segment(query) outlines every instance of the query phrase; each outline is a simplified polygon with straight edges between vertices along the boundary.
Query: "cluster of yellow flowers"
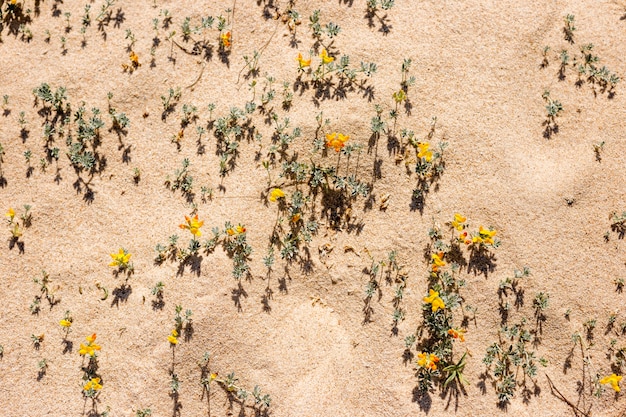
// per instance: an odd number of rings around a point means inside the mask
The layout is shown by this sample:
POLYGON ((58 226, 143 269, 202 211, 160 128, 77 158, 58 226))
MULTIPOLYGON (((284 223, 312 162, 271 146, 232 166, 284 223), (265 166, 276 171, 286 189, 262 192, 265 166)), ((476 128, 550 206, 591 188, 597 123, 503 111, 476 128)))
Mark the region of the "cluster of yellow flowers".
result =
POLYGON ((431 269, 433 273, 437 273, 441 267, 445 266, 446 264, 447 263, 443 259, 445 255, 444 252, 437 252, 439 253, 435 253, 431 254, 431 269))
MULTIPOLYGON (((298 63, 298 70, 302 70, 307 67, 310 67, 312 60, 310 56, 309 59, 304 59, 301 53, 299 53, 297 58, 295 59, 298 63)), ((334 58, 328 55, 326 49, 323 49, 320 55, 318 56, 322 59, 321 60, 322 65, 326 65, 333 62, 334 58)))
POLYGON ((102 385, 100 383, 101 379, 98 377, 94 377, 96 378, 92 378, 83 386, 83 390, 88 393, 86 394, 89 396, 93 396, 93 393, 100 390, 102 389, 102 385), (88 394, 92 393, 91 395, 88 394))
POLYGON ((494 246, 495 242, 493 238, 496 235, 497 231, 492 229, 486 229, 481 226, 480 225, 478 234, 472 237, 472 243, 476 243, 480 245, 481 244, 494 246))
POLYGON ((204 221, 200 221, 198 220, 198 216, 197 214, 192 218, 185 216, 186 224, 181 224, 178 226, 182 229, 185 229, 190 231, 195 237, 200 237, 202 234, 200 230, 204 223, 204 221))
POLYGON ((429 304, 431 304, 432 312, 435 312, 446 307, 444 302, 439 295, 439 292, 436 291, 430 288, 429 292, 429 296, 423 298, 423 302, 429 304))
POLYGON ((326 146, 329 148, 333 148, 337 153, 345 146, 345 141, 349 140, 350 136, 339 133, 334 132, 326 135, 326 146))
POLYGON ((497 233, 497 230, 484 228, 481 224, 477 234, 468 235, 468 233, 465 229, 467 228, 467 218, 459 213, 455 213, 453 220, 449 223, 453 228, 460 232, 458 237, 458 241, 467 245, 474 244, 488 246, 496 246, 496 241, 494 238, 497 233))
POLYGON ((87 355, 91 357, 91 358, 95 358, 97 355, 96 351, 102 350, 100 346, 95 343, 96 337, 96 332, 91 335, 86 337, 87 343, 86 345, 82 343, 80 345, 79 353, 82 357, 87 355))
POLYGON ((417 364, 418 366, 427 370, 433 371, 437 371, 437 364, 441 359, 434 354, 424 353, 418 353, 417 358, 418 356, 417 364))
POLYGON ((243 225, 239 224, 237 226, 233 227, 229 227, 226 229, 226 233, 230 236, 232 236, 242 234, 246 232, 246 228, 243 225))
POLYGON ((120 269, 124 269, 128 268, 131 254, 121 247, 118 252, 119 253, 114 253, 110 254, 112 261, 108 266, 117 267, 120 269))
POLYGON ((466 333, 466 329, 451 328, 453 329, 449 329, 447 333, 453 338, 456 339, 461 340, 459 341, 463 342, 465 341, 464 334, 466 333))
POLYGON ((431 162, 433 157, 433 153, 429 150, 430 146, 431 145, 427 142, 418 142, 417 146, 418 148, 418 152, 417 157, 423 159, 427 162, 431 162))

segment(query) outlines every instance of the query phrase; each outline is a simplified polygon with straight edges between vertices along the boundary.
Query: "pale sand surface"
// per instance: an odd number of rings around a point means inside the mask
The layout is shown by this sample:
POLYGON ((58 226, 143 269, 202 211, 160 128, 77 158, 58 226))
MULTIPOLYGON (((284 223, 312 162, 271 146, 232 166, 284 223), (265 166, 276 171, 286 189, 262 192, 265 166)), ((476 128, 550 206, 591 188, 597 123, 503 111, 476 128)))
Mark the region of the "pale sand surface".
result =
MULTIPOLYGON (((572 349, 571 335, 591 319, 598 320, 589 354, 595 371, 602 377, 612 372, 607 354, 626 345, 619 326, 626 321, 623 293, 617 292, 614 280, 625 276, 626 243, 610 230, 610 213, 626 211, 626 97, 622 81, 612 98, 585 82, 579 87, 572 67, 560 82, 558 53, 564 48, 577 57, 580 44, 593 43, 601 64, 621 76, 626 75, 626 2, 601 0, 549 1, 419 1, 397 0, 393 9, 378 12, 390 29, 383 34, 379 18, 368 25, 365 1, 295 1, 303 22, 297 28, 294 45, 287 25, 270 17, 288 2, 237 0, 232 24, 233 46, 226 64, 219 58, 216 29, 204 32, 214 48, 211 57, 187 54, 165 38, 175 29, 178 44, 190 48, 182 39, 180 25, 188 15, 195 26, 203 16, 218 15, 233 4, 207 1, 117 1, 112 9, 121 19, 99 29, 95 19, 104 1, 94 0, 83 46, 80 29, 85 0, 43 1, 19 0, 33 10, 30 43, 4 25, 0 47, 0 95, 9 94, 7 111, 0 115, 0 142, 4 148, 0 210, 32 205, 33 221, 17 245, 10 248, 8 227, 0 229, 0 344, 5 348, 0 363, 1 416, 82 416, 94 411, 83 397, 78 348, 86 336, 96 331, 103 388, 97 402, 98 413, 110 408, 110 416, 135 416, 136 410, 151 408, 153 416, 254 415, 254 411, 229 401, 225 391, 213 384, 209 402, 203 395, 197 363, 205 351, 211 352, 211 369, 224 376, 233 371, 248 390, 258 384, 272 399, 269 416, 494 416, 575 416, 573 409, 551 392, 547 374, 568 400, 593 416, 619 416, 626 405, 609 387, 598 400, 576 389, 585 378, 580 349, 574 349, 570 369, 563 366, 572 349), (308 164, 320 112, 331 121, 325 132, 342 131, 364 147, 359 159, 350 160, 350 169, 372 187, 373 204, 358 196, 335 228, 320 195, 312 196, 311 209, 321 225, 318 233, 292 264, 278 258, 269 279, 263 261, 276 217, 276 205, 267 201, 268 177, 263 165, 273 128, 257 110, 251 118, 264 139, 241 142, 236 167, 222 179, 213 130, 200 138, 206 152, 198 154, 196 126, 208 126, 208 103, 216 103, 213 118, 225 116, 232 105, 241 108, 253 97, 242 56, 262 49, 255 99, 259 104, 266 73, 276 78, 275 111, 303 132, 286 150, 308 164), (423 258, 430 226, 448 222, 457 211, 465 214, 475 229, 480 225, 495 227, 502 244, 495 252, 494 268, 486 274, 462 268, 464 302, 478 309, 468 324, 465 344, 455 343, 455 358, 468 350, 465 394, 437 388, 424 397, 416 394, 415 361, 403 362, 404 338, 422 324, 422 299, 428 292, 428 261, 423 258), (494 386, 483 378, 485 349, 497 339, 501 319, 498 307, 498 283, 525 265, 533 272, 520 284, 525 292, 523 305, 510 311, 511 324, 526 316, 535 328, 533 299, 540 290, 551 295, 536 352, 549 363, 539 371, 526 400, 520 386, 506 410, 498 408, 494 386), (80 174, 93 193, 75 189, 78 177, 66 155, 65 139, 56 139, 61 158, 41 171, 43 119, 31 91, 42 83, 64 87, 75 110, 81 101, 104 112, 99 151, 107 165, 95 175, 80 174), (368 147, 375 104, 381 104, 386 119, 400 84, 402 59, 412 58, 411 114, 401 109, 396 129, 409 128, 424 138, 435 115, 438 123, 432 142, 447 141, 445 173, 427 196, 422 213, 410 207, 416 181, 382 135, 376 146, 368 147), (169 191, 163 183, 181 164, 188 157, 205 238, 227 221, 245 224, 252 251, 249 277, 238 282, 231 276, 232 262, 221 247, 203 256, 196 271, 170 260, 156 266, 154 247, 176 232, 185 245, 190 235, 177 227, 193 209, 180 192, 169 191), (365 81, 372 95, 359 88, 316 98, 314 87, 296 91, 290 110, 281 109, 283 80, 293 84, 298 74, 295 58, 300 51, 307 58, 313 43, 307 17, 320 8, 322 24, 333 21, 342 28, 330 51, 350 56, 351 63, 376 62, 379 71, 365 81), (371 322, 364 323, 365 267, 394 250, 408 277, 404 300, 405 318, 392 335, 393 286, 383 283, 381 298, 373 297, 371 322), (167 341, 177 304, 193 311, 193 338, 176 346, 174 368, 181 382, 177 409, 169 391, 172 349, 167 341), (122 247, 130 251, 136 273, 128 280, 131 290, 115 303, 113 293, 125 280, 112 274, 109 254, 122 247), (45 300, 37 316, 29 311, 42 269, 48 272, 59 303, 51 308, 45 300), (544 138, 546 111, 542 94, 546 89, 563 104, 556 135, 544 138), (107 92, 113 92, 112 104, 132 121, 127 134, 116 135, 107 112, 107 92), (179 149, 170 139, 179 132, 182 104, 197 105, 199 118, 186 129, 179 149), (131 29, 141 66, 132 73, 122 71, 122 63, 128 63, 126 29, 131 29), (183 95, 173 112, 163 120, 161 96, 180 86, 183 95), (59 320, 71 310, 73 349, 65 354, 59 320), (171 28, 154 31, 151 21, 165 8, 173 15, 171 28), (565 14, 575 14, 575 44, 564 41, 563 27, 565 14), (164 307, 154 310, 150 290, 158 280, 164 282, 164 307), (202 202, 199 192, 202 185, 213 188, 213 200, 202 202), (27 139, 20 139, 19 112, 25 111, 27 139), (49 364, 46 374, 37 381, 38 363, 45 357, 49 364), (31 334, 46 334, 39 350, 34 349, 31 334), (541 68, 543 46, 550 46, 547 67, 541 68), (161 40, 150 65, 150 50, 156 35, 161 40), (605 142, 598 162, 592 145, 605 142), (335 248, 324 257, 318 248, 327 243, 335 248), (30 178, 23 154, 32 151, 30 178), (615 329, 606 328, 611 313, 617 316, 615 329), (379 210, 383 196, 390 194, 387 210, 379 210), (138 185, 133 182, 134 167, 142 172, 138 185), (109 289, 106 301, 96 285, 109 289), (67 52, 62 54, 61 37, 65 37, 67 52), (65 33, 67 11, 72 29, 65 33)), ((291 194, 296 188, 279 176, 280 164, 272 169, 272 182, 291 194)), ((333 150, 318 160, 333 167, 337 159, 333 150)))

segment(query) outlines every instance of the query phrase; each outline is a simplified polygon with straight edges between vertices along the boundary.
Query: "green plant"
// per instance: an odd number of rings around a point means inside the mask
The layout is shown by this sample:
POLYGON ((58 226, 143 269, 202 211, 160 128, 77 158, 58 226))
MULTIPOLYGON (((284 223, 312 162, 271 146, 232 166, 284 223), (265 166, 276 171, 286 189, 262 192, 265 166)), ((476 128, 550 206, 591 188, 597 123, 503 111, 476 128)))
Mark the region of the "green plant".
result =
POLYGON ((546 127, 544 131, 544 137, 548 139, 552 137, 552 135, 558 133, 559 128, 557 122, 556 124, 556 119, 564 109, 560 101, 554 100, 550 97, 550 93, 547 89, 542 95, 542 97, 546 103, 545 107, 547 112, 546 120, 542 123, 546 127))
POLYGON ((67 91, 65 87, 58 87, 54 93, 47 83, 43 83, 32 91, 35 97, 40 99, 44 102, 52 106, 57 112, 61 112, 64 104, 67 99, 66 91, 67 91))
POLYGON ((574 25, 574 21, 575 19, 574 15, 570 14, 567 14, 564 19, 565 25, 563 29, 565 40, 573 44, 574 42, 574 33, 576 29, 574 25))
POLYGON ((168 91, 168 96, 162 95, 161 97, 163 108, 164 113, 167 113, 173 110, 176 105, 180 99, 181 95, 181 89, 179 88, 175 89, 171 88, 168 91))
POLYGON ((175 329, 178 334, 182 334, 183 330, 189 337, 193 332, 193 321, 191 317, 193 314, 192 310, 186 309, 183 315, 183 309, 182 305, 176 305, 175 310, 175 318, 174 316, 175 329))
POLYGON ((529 344, 533 344, 534 336, 526 327, 526 319, 522 318, 519 323, 512 326, 503 326, 499 334, 499 340, 488 347, 483 362, 495 380, 496 393, 500 404, 508 403, 515 394, 518 385, 525 385, 525 375, 534 380, 537 374, 537 364, 548 364, 543 358, 536 358, 536 351, 529 349, 529 344))
POLYGON ((612 231, 617 233, 619 238, 622 239, 626 234, 626 211, 619 215, 615 212, 610 215, 610 227, 612 231))
POLYGON ((444 383, 444 388, 446 388, 451 381, 457 380, 460 385, 465 384, 469 385, 469 381, 463 376, 463 372, 466 365, 466 359, 467 351, 462 356, 457 363, 454 363, 443 368, 443 371, 447 373, 448 376, 444 383))
POLYGON ((177 169, 174 174, 174 178, 172 181, 168 175, 165 182, 166 187, 173 191, 180 189, 182 193, 186 196, 188 200, 193 200, 193 178, 190 174, 188 169, 190 165, 190 162, 188 158, 182 160, 182 165, 181 169, 177 169))

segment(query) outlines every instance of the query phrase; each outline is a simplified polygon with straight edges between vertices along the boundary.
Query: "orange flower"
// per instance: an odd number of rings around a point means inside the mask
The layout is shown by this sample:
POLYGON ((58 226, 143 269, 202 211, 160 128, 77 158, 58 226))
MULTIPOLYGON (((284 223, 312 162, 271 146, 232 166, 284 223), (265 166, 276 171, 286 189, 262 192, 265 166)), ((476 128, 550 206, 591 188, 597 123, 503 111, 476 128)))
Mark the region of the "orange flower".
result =
POLYGON ((226 229, 226 233, 230 236, 233 236, 237 234, 242 234, 246 232, 246 228, 240 224, 239 225, 233 228, 234 227, 229 227, 226 229))
POLYGON ((459 339, 462 343, 463 342, 465 341, 464 337, 464 333, 467 331, 464 329, 449 329, 447 333, 453 338, 455 339, 459 339))
POLYGON ((423 353, 418 353, 418 358, 417 365, 422 368, 433 371, 437 370, 437 363, 441 360, 437 356, 433 354, 423 353))
POLYGON ((438 271, 440 267, 442 267, 446 265, 446 263, 443 259, 444 255, 443 251, 438 253, 433 253, 431 256, 431 267, 433 272, 437 272, 438 271))
POLYGON ((225 48, 230 48, 232 43, 231 40, 231 32, 229 31, 230 32, 222 33, 220 36, 220 45, 225 48))
POLYGON ((82 356, 88 355, 92 357, 92 358, 96 356, 96 351, 102 350, 101 349, 101 347, 95 343, 96 338, 96 334, 95 333, 90 336, 86 336, 87 343, 88 341, 87 345, 81 343, 80 345, 79 354, 82 356))
POLYGON ((187 224, 180 224, 179 226, 180 228, 189 230, 194 236, 199 237, 200 237, 202 233, 199 229, 203 226, 204 222, 205 221, 200 221, 198 220, 198 216, 197 214, 192 218, 187 217, 189 216, 185 216, 185 217, 187 224))
POLYGON ((137 54, 133 51, 131 51, 129 55, 129 58, 132 64, 135 68, 140 66, 139 60, 137 54))
POLYGON ((351 137, 338 133, 334 132, 326 135, 326 146, 333 149, 338 152, 345 146, 345 142, 351 137))

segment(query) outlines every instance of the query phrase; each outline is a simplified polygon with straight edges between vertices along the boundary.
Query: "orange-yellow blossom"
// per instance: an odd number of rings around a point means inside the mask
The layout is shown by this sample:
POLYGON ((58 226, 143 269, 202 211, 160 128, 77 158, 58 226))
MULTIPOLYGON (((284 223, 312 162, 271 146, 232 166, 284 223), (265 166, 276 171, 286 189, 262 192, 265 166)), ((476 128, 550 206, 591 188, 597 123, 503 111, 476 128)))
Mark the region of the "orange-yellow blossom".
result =
POLYGON ((431 265, 433 273, 438 271, 440 267, 442 267, 446 265, 446 263, 443 259, 444 255, 444 252, 434 253, 431 256, 431 265))
POLYGON ((326 146, 333 149, 338 152, 345 146, 345 142, 351 137, 340 133, 334 132, 326 135, 326 146))
POLYGON ((131 254, 126 252, 123 248, 120 248, 118 252, 119 253, 114 253, 110 254, 111 258, 113 259, 109 266, 127 267, 131 254))
POLYGON ((95 333, 90 336, 86 336, 87 343, 88 341, 87 345, 81 343, 80 346, 79 353, 81 356, 88 355, 92 357, 96 357, 96 351, 102 350, 101 349, 101 347, 95 343, 96 338, 96 334, 95 333))
POLYGON ((323 49, 320 55, 321 60, 322 58, 322 63, 324 64, 328 64, 334 61, 334 58, 329 56, 327 53, 326 49, 323 49))
POLYGON ((423 298, 423 302, 429 304, 431 304, 432 312, 435 312, 440 309, 445 309, 445 304, 441 298, 440 299, 439 294, 438 292, 433 290, 434 289, 430 289, 429 292, 429 296, 423 298))
POLYGON ((222 33, 220 36, 220 42, 221 46, 225 48, 229 48, 231 45, 231 32, 229 31, 230 32, 222 33))
POLYGON ((423 353, 418 353, 418 359, 417 364, 419 367, 433 371, 437 370, 437 363, 441 360, 437 356, 433 354, 423 353))
POLYGON ((205 221, 200 221, 198 220, 198 216, 197 214, 192 218, 185 216, 185 217, 187 224, 180 224, 179 226, 180 228, 189 230, 194 236, 199 237, 200 237, 202 233, 199 229, 203 226, 204 222, 205 221))
POLYGON ((301 53, 299 53, 297 58, 296 59, 299 65, 299 69, 302 69, 306 67, 309 67, 311 63, 311 59, 306 60, 303 58, 301 53))
POLYGON ((461 231, 465 228, 465 224, 464 223, 466 222, 467 218, 458 213, 455 213, 454 218, 454 219, 451 223, 452 226, 459 231, 461 231))
POLYGON ((176 345, 178 342, 178 338, 177 340, 178 334, 178 333, 176 329, 172 329, 171 333, 167 338, 171 345, 176 345))
POLYGON ((272 202, 276 202, 278 199, 283 198, 285 197, 285 193, 279 188, 275 188, 270 192, 269 199, 272 202))
POLYGON ((231 228, 226 229, 226 233, 230 236, 232 236, 236 234, 241 234, 246 232, 246 228, 240 224, 234 228, 230 227, 231 228))
POLYGON ((496 235, 497 231, 496 230, 492 230, 484 229, 481 225, 479 228, 479 233, 478 235, 473 237, 472 240, 475 243, 481 243, 493 245, 494 241, 493 237, 496 235))
POLYGON ((464 335, 466 331, 465 329, 456 329, 452 328, 454 329, 449 329, 447 333, 453 338, 456 339, 458 339, 462 342, 466 341, 465 340, 464 335))
POLYGON ((137 55, 134 51, 131 51, 129 55, 129 58, 132 64, 136 67, 140 66, 139 59, 137 55))
POLYGON ((100 383, 101 379, 97 377, 93 378, 86 383, 83 387, 84 391, 89 391, 91 390, 96 391, 101 390, 102 386, 100 383))
POLYGON ((417 144, 418 148, 418 158, 424 158, 429 163, 432 159, 433 155, 432 151, 429 150, 430 144, 426 142, 421 142, 417 144))
POLYGON ((602 378, 599 382, 602 384, 610 384, 611 386, 615 391, 616 392, 620 392, 619 382, 621 381, 622 377, 623 376, 617 376, 617 375, 613 373, 612 375, 602 378))

